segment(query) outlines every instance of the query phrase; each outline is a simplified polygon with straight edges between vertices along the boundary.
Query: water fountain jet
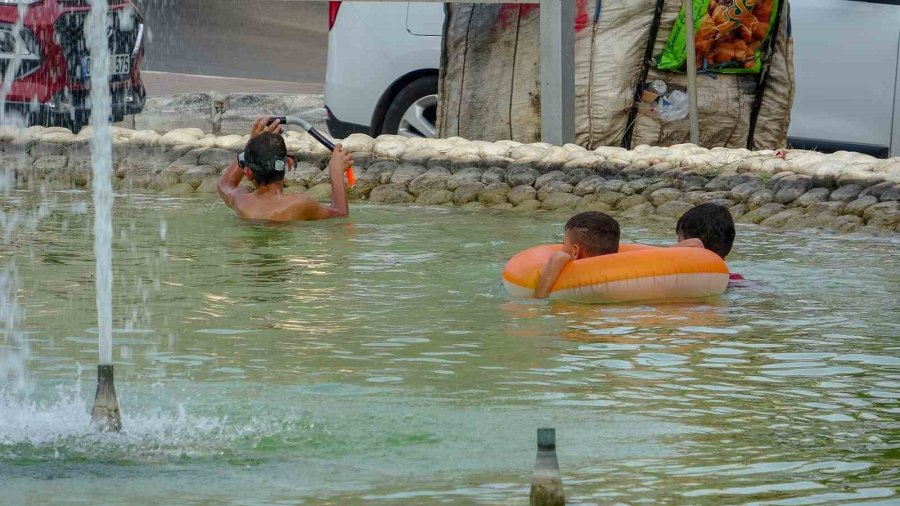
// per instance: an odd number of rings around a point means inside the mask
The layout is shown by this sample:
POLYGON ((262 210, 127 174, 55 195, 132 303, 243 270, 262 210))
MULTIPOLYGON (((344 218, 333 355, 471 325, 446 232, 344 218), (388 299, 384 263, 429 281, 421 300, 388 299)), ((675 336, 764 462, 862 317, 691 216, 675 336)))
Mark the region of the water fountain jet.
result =
POLYGON ((92 421, 100 426, 102 430, 116 432, 120 431, 122 427, 119 407, 114 385, 114 372, 113 365, 101 365, 98 365, 98 385, 92 410, 92 421))
POLYGON ((98 368, 98 386, 92 411, 92 420, 108 431, 120 431, 122 426, 118 402, 115 391, 112 355, 112 208, 113 200, 111 179, 112 175, 112 138, 110 125, 111 99, 109 86, 110 64, 110 53, 107 32, 109 8, 106 0, 90 0, 91 8, 86 20, 85 32, 87 44, 91 55, 91 112, 90 123, 93 128, 91 143, 93 174, 92 183, 95 212, 94 229, 94 249, 96 261, 96 281, 100 361, 98 368))

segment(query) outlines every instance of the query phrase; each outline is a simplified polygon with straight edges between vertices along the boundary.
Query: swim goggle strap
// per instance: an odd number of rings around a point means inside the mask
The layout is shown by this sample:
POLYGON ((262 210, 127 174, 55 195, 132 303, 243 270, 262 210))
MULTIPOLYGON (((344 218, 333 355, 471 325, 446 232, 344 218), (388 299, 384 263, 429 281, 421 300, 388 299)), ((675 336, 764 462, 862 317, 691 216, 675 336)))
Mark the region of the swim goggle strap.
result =
MULTIPOLYGON (((259 165, 255 163, 247 161, 246 151, 242 151, 237 155, 237 159, 240 167, 243 169, 249 166, 254 165, 259 165)), ((278 172, 284 172, 287 165, 285 160, 275 160, 274 163, 273 169, 278 172)))

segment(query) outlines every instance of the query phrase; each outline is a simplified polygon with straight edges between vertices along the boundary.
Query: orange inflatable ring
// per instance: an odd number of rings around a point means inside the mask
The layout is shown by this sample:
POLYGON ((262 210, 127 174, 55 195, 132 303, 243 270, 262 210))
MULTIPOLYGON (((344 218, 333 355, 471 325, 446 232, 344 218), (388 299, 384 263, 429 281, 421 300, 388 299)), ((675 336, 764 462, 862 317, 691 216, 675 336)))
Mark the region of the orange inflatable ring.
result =
MULTIPOLYGON (((550 292, 549 298, 568 301, 599 303, 690 299, 723 294, 729 282, 729 270, 725 262, 713 252, 700 248, 662 248, 622 243, 618 253, 577 260, 566 265, 550 292)), ((524 250, 510 259, 503 270, 503 281, 510 294, 515 297, 530 297, 537 285, 541 270, 553 253, 562 249, 562 245, 543 245, 524 250)))

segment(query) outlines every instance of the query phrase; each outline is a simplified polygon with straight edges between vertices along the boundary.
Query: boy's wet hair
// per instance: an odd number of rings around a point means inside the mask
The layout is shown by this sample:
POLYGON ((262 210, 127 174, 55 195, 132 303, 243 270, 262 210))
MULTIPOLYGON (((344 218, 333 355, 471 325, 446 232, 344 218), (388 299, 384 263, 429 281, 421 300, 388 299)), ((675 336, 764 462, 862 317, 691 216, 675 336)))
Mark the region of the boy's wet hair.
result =
POLYGON ((572 232, 572 241, 582 247, 588 256, 596 256, 614 253, 619 251, 620 229, 618 222, 610 216, 602 212, 592 211, 578 214, 572 217, 565 226, 565 232, 572 232))
POLYGON ((249 141, 245 150, 245 163, 251 168, 254 180, 259 186, 283 180, 285 173, 283 164, 281 170, 277 170, 277 162, 283 162, 287 157, 287 149, 283 137, 274 133, 266 132, 258 135, 249 141))
POLYGON ((676 232, 681 239, 700 239, 706 249, 712 251, 724 259, 732 249, 736 233, 733 217, 727 207, 713 203, 704 203, 689 210, 677 221, 676 232))

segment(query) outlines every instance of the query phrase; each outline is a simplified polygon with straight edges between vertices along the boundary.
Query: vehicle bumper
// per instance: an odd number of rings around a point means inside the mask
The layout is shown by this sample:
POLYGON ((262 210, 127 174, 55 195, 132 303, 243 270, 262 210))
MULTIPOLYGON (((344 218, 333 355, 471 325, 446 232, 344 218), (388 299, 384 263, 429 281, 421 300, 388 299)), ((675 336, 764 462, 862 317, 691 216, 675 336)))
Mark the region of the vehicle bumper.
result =
POLYGON ((370 127, 349 122, 342 121, 334 116, 334 115, 330 109, 326 107, 326 124, 332 137, 338 139, 343 139, 354 133, 361 133, 370 134, 370 127))
MULTIPOLYGON (((50 100, 45 102, 8 100, 5 105, 5 110, 7 114, 17 115, 27 119, 30 123, 50 125, 64 124, 65 121, 77 119, 87 123, 90 113, 87 99, 89 94, 87 90, 66 93, 59 93, 50 100)), ((143 111, 146 95, 142 82, 138 87, 122 86, 111 89, 112 109, 112 119, 117 120, 127 115, 138 114, 143 111)))

